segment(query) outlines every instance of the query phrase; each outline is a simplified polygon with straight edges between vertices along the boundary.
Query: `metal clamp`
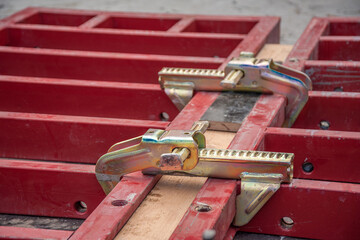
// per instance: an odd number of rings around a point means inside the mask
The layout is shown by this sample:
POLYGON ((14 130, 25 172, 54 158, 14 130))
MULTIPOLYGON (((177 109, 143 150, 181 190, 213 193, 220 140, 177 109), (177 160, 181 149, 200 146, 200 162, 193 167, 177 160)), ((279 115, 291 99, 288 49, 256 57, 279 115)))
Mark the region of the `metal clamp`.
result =
POLYGON ((194 124, 191 130, 187 131, 179 130, 173 130, 167 131, 154 129, 150 129, 143 136, 115 144, 109 151, 98 160, 96 167, 96 176, 105 193, 109 193, 123 175, 140 170, 147 174, 178 175, 241 179, 241 193, 237 198, 237 212, 234 222, 235 226, 245 226, 277 190, 282 182, 287 183, 292 182, 293 172, 293 162, 294 154, 273 152, 239 150, 219 149, 206 148, 204 134, 209 124, 205 121, 199 121, 194 124))
POLYGON ((181 110, 191 99, 195 90, 200 91, 248 91, 280 94, 286 96, 287 100, 286 113, 284 127, 291 127, 307 101, 308 97, 308 91, 312 89, 312 84, 310 78, 305 74, 297 70, 291 69, 277 63, 272 60, 257 59, 248 54, 242 54, 239 58, 235 58, 228 63, 225 71, 209 69, 171 68, 165 67, 159 73, 159 81, 161 86, 176 106, 181 110))

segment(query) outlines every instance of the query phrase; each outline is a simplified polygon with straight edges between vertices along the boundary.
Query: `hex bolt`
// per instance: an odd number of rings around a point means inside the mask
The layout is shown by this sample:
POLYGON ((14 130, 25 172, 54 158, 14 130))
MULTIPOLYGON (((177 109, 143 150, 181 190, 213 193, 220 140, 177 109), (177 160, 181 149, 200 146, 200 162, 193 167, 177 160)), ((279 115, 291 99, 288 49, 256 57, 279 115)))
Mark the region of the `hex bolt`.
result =
POLYGON ((207 229, 209 230, 205 230, 202 235, 202 239, 205 240, 211 240, 215 239, 216 233, 217 232, 213 229, 207 229))
POLYGON ((328 121, 324 120, 322 120, 322 122, 321 120, 319 124, 320 128, 320 129, 324 130, 328 130, 330 126, 330 123, 328 121))
POLYGON ((281 226, 284 228, 291 229, 294 224, 294 222, 292 218, 288 217, 283 217, 281 220, 281 226))

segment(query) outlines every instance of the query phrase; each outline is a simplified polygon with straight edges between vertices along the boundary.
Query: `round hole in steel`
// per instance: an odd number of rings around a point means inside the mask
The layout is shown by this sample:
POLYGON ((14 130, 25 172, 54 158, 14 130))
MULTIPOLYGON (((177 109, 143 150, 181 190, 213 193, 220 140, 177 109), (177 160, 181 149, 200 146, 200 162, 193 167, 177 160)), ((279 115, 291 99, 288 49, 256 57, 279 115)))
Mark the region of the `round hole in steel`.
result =
POLYGON ((341 87, 337 87, 333 89, 335 90, 333 91, 338 92, 343 92, 343 88, 341 87))
POLYGON ((291 229, 293 227, 294 223, 293 219, 289 217, 283 217, 280 222, 281 226, 286 229, 291 229))
POLYGON ((330 123, 328 121, 324 120, 320 121, 319 125, 320 129, 324 130, 328 130, 330 126, 330 123))
POLYGON ((170 118, 169 114, 165 112, 161 112, 160 115, 160 119, 163 121, 168 121, 170 118))
POLYGON ((209 205, 201 204, 202 205, 197 205, 195 208, 196 211, 201 212, 208 212, 212 209, 211 208, 209 205))
POLYGON ((309 173, 313 171, 314 167, 312 163, 310 162, 305 162, 304 164, 303 162, 302 168, 304 172, 309 173))
POLYGON ((87 204, 85 202, 81 201, 77 201, 76 203, 75 201, 74 207, 77 212, 81 213, 85 213, 87 210, 87 204))
POLYGON ((124 206, 128 204, 128 201, 124 200, 115 200, 110 203, 114 206, 124 206))

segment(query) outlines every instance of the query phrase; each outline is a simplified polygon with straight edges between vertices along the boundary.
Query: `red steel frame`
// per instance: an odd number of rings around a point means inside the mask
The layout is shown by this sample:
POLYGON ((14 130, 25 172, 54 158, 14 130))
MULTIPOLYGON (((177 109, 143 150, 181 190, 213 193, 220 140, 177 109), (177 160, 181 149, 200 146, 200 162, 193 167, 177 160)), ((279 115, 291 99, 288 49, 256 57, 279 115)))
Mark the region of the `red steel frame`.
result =
MULTIPOLYGON (((223 68, 228 60, 242 51, 258 52, 265 42, 279 42, 279 19, 272 17, 235 17, 116 13, 30 8, 16 14, 1 23, 0 38, 0 55, 8 61, 0 61, 1 107, 1 181, 0 192, 6 195, 0 207, 2 213, 87 218, 76 232, 55 230, 27 229, 16 234, 13 227, 0 227, 0 237, 39 238, 80 239, 90 236, 94 239, 112 239, 157 182, 159 178, 136 173, 126 176, 106 198, 95 180, 93 163, 112 143, 141 134, 148 128, 187 129, 200 118, 220 93, 199 92, 180 114, 157 85, 156 72, 163 66, 223 68), (80 200, 85 201, 89 208, 84 214, 74 211, 73 203, 80 200), (165 110, 173 122, 161 122, 159 115, 165 110), (116 207, 115 200, 127 200, 128 204, 116 207), (38 160, 14 160, 13 158, 38 160), (124 45, 114 44, 120 40, 124 45)), ((356 83, 341 86, 345 92, 311 91, 308 103, 292 129, 279 128, 283 122, 286 99, 277 95, 263 95, 243 124, 229 148, 238 149, 254 149, 295 153, 295 178, 292 184, 282 186, 250 223, 242 228, 229 228, 235 212, 235 197, 240 191, 238 182, 233 180, 208 179, 172 235, 171 239, 199 239, 204 229, 217 229, 217 239, 231 239, 237 230, 312 238, 347 238, 360 234, 356 224, 359 219, 360 206, 359 165, 356 157, 360 152, 359 115, 360 97, 356 83), (194 206, 196 202, 208 203, 213 209, 209 212, 195 213, 194 206), (281 227, 280 220, 285 215, 295 220, 291 229, 281 227), (301 166, 306 160, 314 165, 314 172, 304 173, 301 166), (330 130, 319 130, 318 123, 324 119, 330 122, 330 130)), ((290 54, 285 64, 308 72, 314 80, 314 90, 333 90, 339 80, 345 85, 359 76, 359 62, 337 62, 347 57, 334 49, 334 56, 327 51, 334 46, 344 46, 341 40, 351 41, 347 45, 353 49, 359 46, 356 36, 333 37, 332 35, 359 35, 359 19, 339 19, 329 18, 313 20, 290 54)), ((354 61, 359 59, 358 51, 346 50, 354 61)))
POLYGON ((127 175, 106 198, 94 176, 94 163, 113 143, 143 134, 149 128, 188 129, 194 121, 198 120, 219 94, 198 92, 192 100, 194 107, 187 107, 180 113, 160 88, 157 82, 157 73, 163 66, 206 68, 223 68, 230 59, 243 51, 258 52, 265 43, 277 43, 279 39, 279 17, 242 17, 153 14, 66 10, 39 8, 28 8, 0 21, 0 80, 0 158, 0 192, 2 197, 0 207, 1 213, 80 218, 87 219, 76 232, 69 231, 38 229, 25 229, 13 227, 0 227, 0 238, 38 239, 42 238, 65 239, 83 239, 89 236, 94 239, 109 239, 114 236, 157 182, 159 177, 147 176, 137 173, 127 175), (75 204, 78 200, 87 203, 87 210, 83 212, 76 211, 75 204), (127 200, 128 204, 119 207, 114 200, 127 200))

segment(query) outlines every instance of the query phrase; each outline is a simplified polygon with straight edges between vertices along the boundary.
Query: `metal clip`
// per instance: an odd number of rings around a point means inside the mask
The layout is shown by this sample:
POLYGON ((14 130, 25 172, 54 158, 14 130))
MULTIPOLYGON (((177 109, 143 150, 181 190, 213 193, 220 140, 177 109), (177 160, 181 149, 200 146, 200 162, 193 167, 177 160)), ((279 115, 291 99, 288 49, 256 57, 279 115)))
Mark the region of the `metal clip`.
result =
POLYGON ((177 107, 181 109, 190 101, 194 90, 202 91, 248 91, 280 94, 286 96, 288 102, 286 108, 286 118, 283 127, 291 127, 307 101, 308 97, 308 91, 312 89, 312 84, 310 78, 305 74, 297 70, 291 69, 277 63, 272 60, 259 60, 248 54, 242 54, 239 58, 235 58, 228 63, 225 71, 208 69, 172 68, 163 68, 159 73, 159 81, 161 86, 177 107))
POLYGON ((293 173, 293 162, 294 154, 271 152, 206 148, 204 133, 209 125, 207 121, 199 121, 194 124, 191 130, 187 131, 179 130, 172 130, 168 131, 151 129, 143 136, 119 143, 110 148, 109 152, 99 159, 96 166, 96 177, 107 195, 120 179, 125 174, 141 170, 147 174, 158 174, 196 176, 238 179, 242 180, 241 193, 237 198, 237 211, 234 224, 240 226, 247 223, 279 188, 282 182, 288 183, 292 181, 293 173))

